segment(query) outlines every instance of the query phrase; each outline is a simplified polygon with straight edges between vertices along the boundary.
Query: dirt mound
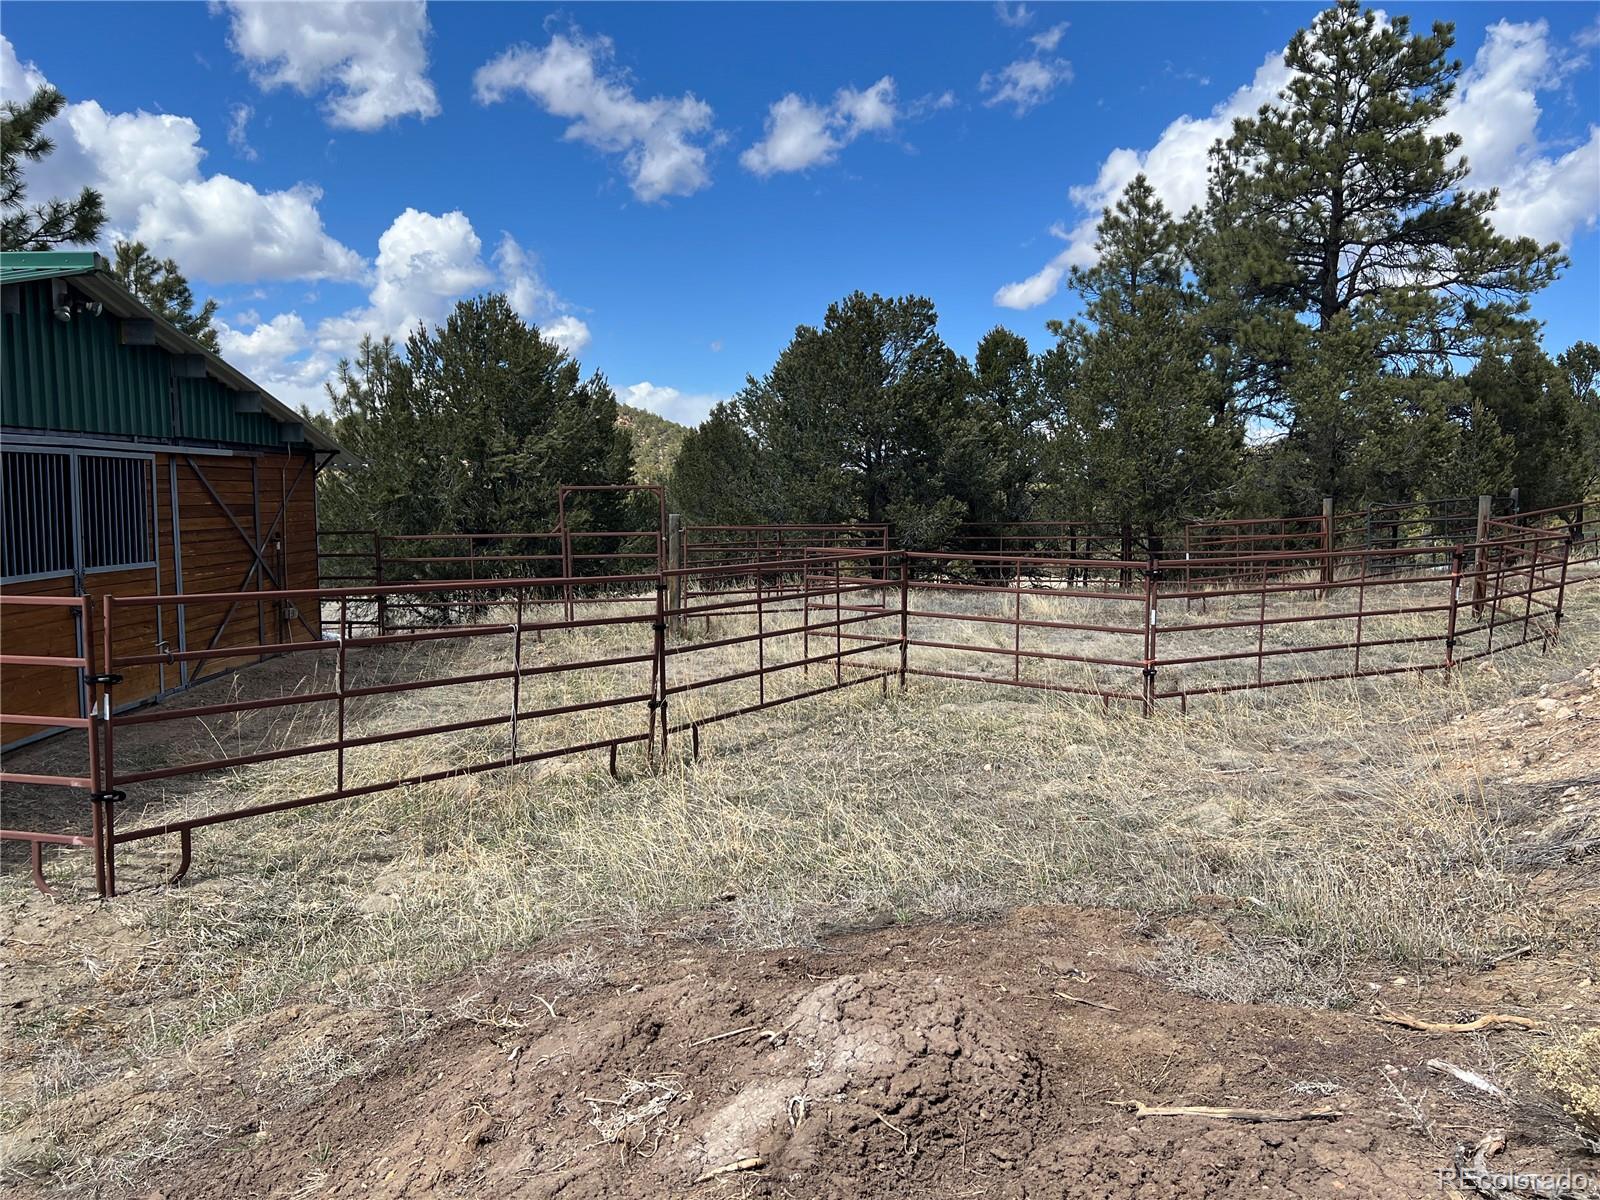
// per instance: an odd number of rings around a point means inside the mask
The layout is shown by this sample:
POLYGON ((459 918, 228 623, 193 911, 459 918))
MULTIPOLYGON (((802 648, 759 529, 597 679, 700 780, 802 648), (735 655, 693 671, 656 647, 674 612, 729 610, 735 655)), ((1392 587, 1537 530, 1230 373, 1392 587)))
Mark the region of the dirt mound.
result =
MULTIPOLYGON (((147 1175, 156 1195, 521 1196, 585 1200, 687 1195, 844 1198, 934 1197, 1413 1197, 1434 1192, 1454 1144, 1506 1119, 1503 1110, 1427 1071, 1426 1060, 1458 1047, 1375 1023, 1362 1014, 1218 1003, 1167 991, 1141 973, 1150 944, 1118 914, 1035 908, 981 929, 942 926, 880 930, 846 938, 825 952, 738 954, 663 938, 644 948, 598 943, 599 978, 554 978, 547 960, 506 964, 494 979, 474 978, 437 994, 432 1032, 389 1055, 385 1066, 244 1122, 211 1109, 212 1136, 198 1158, 147 1175), (1120 1101, 1300 1109, 1334 1107, 1337 1120, 1248 1126, 1189 1117, 1135 1119, 1120 1101)), ((1523 1169, 1581 1166, 1523 1140, 1513 1151, 1523 1169)), ((1406 1006, 1436 1013, 1446 1001, 1407 989, 1406 1006)))
POLYGON ((999 1134, 976 1153, 974 1162, 1019 1160, 1033 1149, 1029 1115, 1043 1098, 1043 1067, 1037 1058, 995 1013, 973 1003, 937 977, 872 973, 830 979, 804 996, 780 1029, 756 1032, 757 1049, 746 1080, 732 1098, 689 1124, 687 1158, 695 1177, 750 1158, 762 1158, 774 1175, 801 1177, 836 1158, 881 1160, 884 1129, 899 1140, 905 1167, 933 1167, 960 1141, 963 1118, 992 1122, 999 1134), (774 1049, 761 1054, 763 1040, 774 1049))

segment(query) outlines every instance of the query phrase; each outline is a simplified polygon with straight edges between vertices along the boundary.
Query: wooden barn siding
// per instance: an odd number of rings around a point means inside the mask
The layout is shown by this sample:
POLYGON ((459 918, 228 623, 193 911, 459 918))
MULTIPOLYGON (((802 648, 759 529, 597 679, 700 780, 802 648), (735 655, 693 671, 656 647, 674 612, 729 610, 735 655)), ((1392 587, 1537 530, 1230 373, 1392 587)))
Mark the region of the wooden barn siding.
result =
MULTIPOLYGON (((79 684, 75 670, 46 666, 6 666, 0 669, 0 710, 22 714, 79 716, 79 684)), ((72 610, 62 607, 6 607, 0 614, 0 643, 11 653, 69 657, 78 654, 72 610)), ((6 594, 33 596, 66 596, 74 594, 71 575, 7 585, 6 594)), ((0 746, 40 733, 38 727, 13 724, 0 724, 0 746)))
MULTIPOLYGON (((158 453, 155 461, 154 507, 157 567, 88 574, 85 590, 93 602, 88 642, 98 671, 103 663, 102 597, 276 589, 272 578, 260 569, 251 576, 252 550, 211 494, 213 490, 249 538, 271 530, 286 493, 291 497, 264 555, 287 589, 317 587, 315 480, 309 458, 294 454, 230 457, 158 453), (173 465, 176 469, 177 525, 173 520, 173 465)), ((317 605, 299 603, 300 620, 285 621, 277 604, 244 601, 229 614, 229 602, 118 608, 113 622, 114 652, 119 656, 159 653, 162 641, 172 652, 179 649, 180 610, 187 649, 243 647, 279 641, 305 641, 321 635, 317 605)), ((7 668, 0 683, 0 709, 20 713, 78 715, 78 694, 73 672, 59 668, 7 668)), ((8 610, 0 638, 12 654, 75 655, 72 619, 63 609, 8 610)), ((182 687, 188 679, 206 677, 258 660, 252 655, 193 662, 185 671, 177 664, 118 667, 125 680, 114 689, 118 708, 182 687)), ((8 594, 72 595, 71 576, 7 586, 8 594)), ((37 729, 13 724, 0 728, 0 745, 36 733, 37 729)))

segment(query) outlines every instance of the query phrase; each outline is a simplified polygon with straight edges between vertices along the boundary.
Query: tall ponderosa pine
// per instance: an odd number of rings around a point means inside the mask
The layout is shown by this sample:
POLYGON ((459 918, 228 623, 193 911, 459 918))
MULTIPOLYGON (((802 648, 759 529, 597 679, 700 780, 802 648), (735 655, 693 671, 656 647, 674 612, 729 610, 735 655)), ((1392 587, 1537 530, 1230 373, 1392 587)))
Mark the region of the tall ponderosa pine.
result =
POLYGON ((1406 17, 1385 24, 1353 0, 1341 0, 1293 38, 1284 58, 1293 75, 1276 102, 1237 122, 1231 137, 1215 149, 1197 272, 1210 302, 1208 321, 1238 409, 1275 416, 1290 432, 1282 451, 1305 468, 1288 504, 1300 505, 1320 492, 1348 501, 1381 497, 1401 479, 1414 492, 1435 484, 1417 465, 1449 457, 1451 433, 1437 379, 1448 374, 1452 360, 1524 330, 1529 297, 1551 281, 1564 261, 1557 246, 1497 235, 1488 219, 1496 197, 1464 187, 1467 171, 1458 136, 1441 128, 1461 64, 1446 57, 1454 41, 1450 26, 1436 23, 1430 35, 1412 35, 1406 17))
POLYGON ((215 299, 208 299, 196 312, 193 292, 174 258, 157 259, 143 242, 118 241, 114 248, 113 272, 129 291, 180 331, 189 335, 213 352, 218 350, 217 334, 211 323, 219 306, 215 299))
POLYGON ((106 219, 101 193, 86 185, 74 199, 52 199, 29 206, 23 172, 26 164, 39 162, 54 151, 54 141, 42 131, 66 106, 65 96, 47 84, 36 89, 27 102, 7 101, 0 109, 0 250, 48 250, 62 245, 87 244, 95 242, 106 219))
POLYGON ((1211 227, 1231 234, 1209 248, 1231 261, 1212 263, 1219 284, 1311 320, 1314 327, 1326 331, 1344 312, 1373 311, 1386 322, 1379 350, 1388 358, 1438 360, 1466 352, 1526 312, 1529 296, 1548 284, 1564 261, 1557 245, 1499 236, 1488 220, 1496 195, 1464 188, 1468 168, 1457 135, 1440 129, 1461 65, 1446 57, 1454 42, 1451 26, 1436 23, 1430 36, 1411 35, 1408 18, 1397 16, 1386 26, 1355 0, 1342 0, 1291 39, 1284 61, 1294 74, 1276 102, 1235 123, 1233 134, 1213 156, 1211 227))
POLYGON ((1078 436, 1062 441, 1081 454, 1082 483, 1100 515, 1135 525, 1150 541, 1180 516, 1213 508, 1230 479, 1241 439, 1237 422, 1219 413, 1217 377, 1207 364, 1207 344, 1198 317, 1198 297, 1186 279, 1183 231, 1159 201, 1146 178, 1138 176, 1099 224, 1096 265, 1073 270, 1072 285, 1084 300, 1084 319, 1060 326, 1053 378, 1068 389, 1062 401, 1078 436))

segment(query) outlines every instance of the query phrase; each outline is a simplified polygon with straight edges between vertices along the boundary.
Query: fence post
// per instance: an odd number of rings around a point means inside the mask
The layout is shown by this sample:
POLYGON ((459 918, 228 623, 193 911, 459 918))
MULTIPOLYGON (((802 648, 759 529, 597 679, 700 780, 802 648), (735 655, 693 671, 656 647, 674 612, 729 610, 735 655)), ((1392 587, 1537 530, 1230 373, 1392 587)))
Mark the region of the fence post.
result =
POLYGON ((573 561, 571 539, 571 532, 565 522, 563 515, 560 531, 562 562, 562 575, 566 581, 563 585, 564 609, 564 620, 570 623, 574 618, 573 589, 570 581, 573 576, 573 561))
POLYGON ((653 637, 652 698, 650 702, 651 716, 651 742, 654 741, 656 716, 660 716, 660 738, 659 749, 663 768, 665 768, 668 748, 668 714, 666 632, 667 627, 665 616, 667 592, 666 576, 657 574, 655 603, 655 618, 652 624, 653 637))
POLYGON ((1148 717, 1153 714, 1155 703, 1157 603, 1156 583, 1157 579, 1156 560, 1152 557, 1147 560, 1145 572, 1145 612, 1143 686, 1142 692, 1143 714, 1148 717))
MULTIPOLYGON (((92 650, 93 629, 91 603, 87 596, 79 595, 72 614, 76 628, 81 672, 86 690, 84 710, 88 721, 86 731, 87 775, 91 784, 91 848, 94 855, 94 870, 97 895, 103 898, 107 895, 105 873, 105 849, 101 803, 93 798, 108 790, 106 759, 101 750, 102 726, 92 650)), ((33 848, 36 884, 42 880, 42 845, 35 841, 33 848)))
POLYGON ((1463 550, 1459 547, 1452 549, 1452 561, 1450 599, 1445 647, 1445 660, 1443 665, 1447 675, 1454 668, 1454 654, 1461 587, 1461 579, 1463 564, 1463 550))
MULTIPOLYGON (((1324 585, 1332 584, 1334 576, 1333 554, 1334 550, 1334 497, 1327 496, 1322 499, 1322 548, 1324 552, 1322 578, 1324 585)), ((1325 587, 1319 599, 1327 596, 1325 587)))
POLYGON ((1485 603, 1487 591, 1487 555, 1488 525, 1493 498, 1487 494, 1478 496, 1474 553, 1473 614, 1475 618, 1481 615, 1485 603))
MULTIPOLYGON (((681 514, 673 513, 667 517, 667 566, 669 571, 677 571, 684 566, 684 534, 681 514)), ((682 612, 684 605, 685 585, 683 576, 674 574, 669 577, 667 603, 669 611, 668 621, 669 631, 674 635, 682 635, 684 620, 682 612)))
POLYGON ((114 736, 114 685, 122 681, 122 677, 115 672, 113 596, 102 596, 102 673, 92 680, 100 687, 104 741, 101 762, 101 791, 94 793, 91 798, 100 812, 99 829, 104 866, 98 877, 103 898, 116 896, 115 804, 126 796, 116 788, 114 736))
MULTIPOLYGON (((372 530, 373 546, 374 582, 380 590, 377 595, 376 614, 379 636, 387 635, 387 597, 381 590, 386 581, 382 534, 376 530, 372 530)), ((342 632, 348 637, 348 629, 342 632)))
POLYGON ((902 693, 906 689, 908 661, 908 604, 909 582, 909 558, 902 552, 900 559, 899 584, 900 598, 900 651, 899 684, 902 693))

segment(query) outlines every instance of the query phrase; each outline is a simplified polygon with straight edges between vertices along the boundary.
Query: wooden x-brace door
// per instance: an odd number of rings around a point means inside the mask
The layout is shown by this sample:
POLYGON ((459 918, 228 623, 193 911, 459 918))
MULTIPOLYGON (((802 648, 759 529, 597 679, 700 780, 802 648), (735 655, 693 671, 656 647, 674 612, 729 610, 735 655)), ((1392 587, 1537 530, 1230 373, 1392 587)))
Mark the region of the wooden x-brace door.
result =
MULTIPOLYGON (((227 591, 239 592, 260 591, 286 588, 280 533, 296 491, 307 477, 311 459, 301 458, 295 471, 279 493, 276 509, 269 514, 263 513, 259 463, 250 459, 251 528, 247 529, 193 456, 184 455, 183 462, 246 551, 249 560, 241 579, 227 591), (276 541, 277 551, 270 550, 276 541)), ((294 639, 280 605, 276 607, 269 627, 266 605, 256 602, 256 644, 262 645, 294 639)), ((216 649, 245 600, 241 597, 233 600, 210 636, 206 649, 216 649)), ((315 638, 318 634, 295 606, 295 618, 308 636, 315 638)))

